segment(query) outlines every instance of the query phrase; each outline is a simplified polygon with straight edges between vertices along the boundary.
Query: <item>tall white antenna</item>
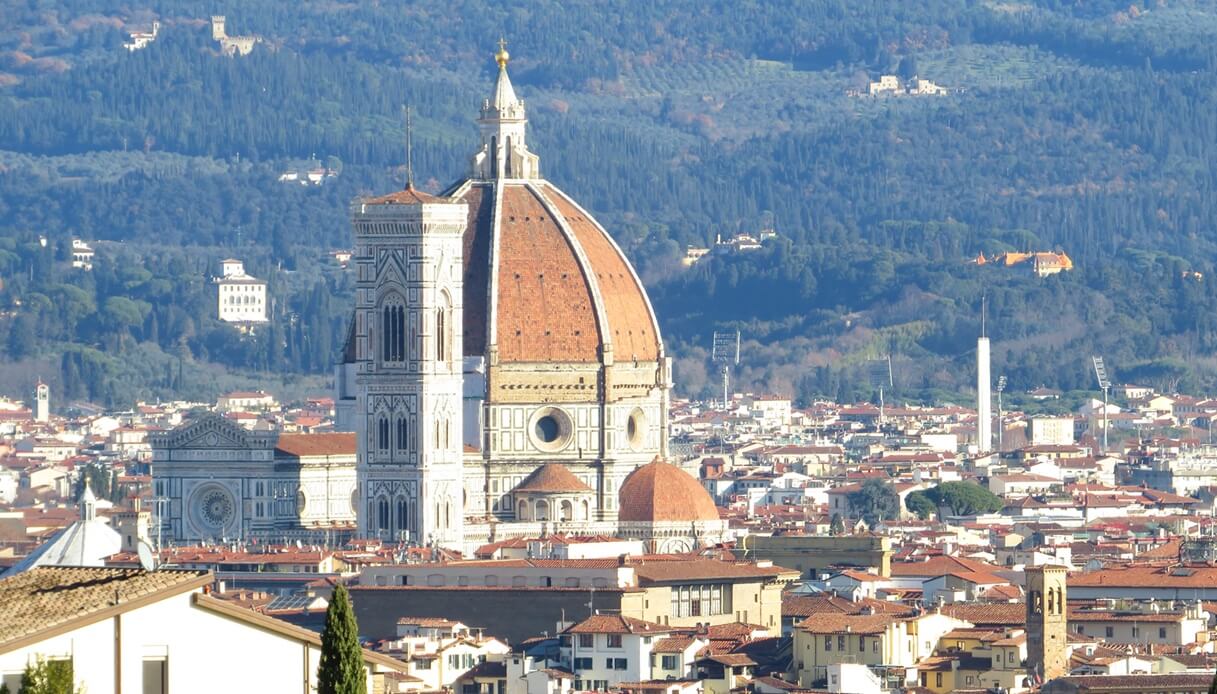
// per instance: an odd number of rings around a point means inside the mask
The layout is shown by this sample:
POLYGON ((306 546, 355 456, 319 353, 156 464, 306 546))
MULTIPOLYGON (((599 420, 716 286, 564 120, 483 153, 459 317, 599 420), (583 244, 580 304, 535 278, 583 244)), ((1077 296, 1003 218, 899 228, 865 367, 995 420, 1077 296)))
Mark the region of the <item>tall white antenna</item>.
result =
POLYGON ((986 312, 987 296, 982 293, 982 301, 981 332, 981 338, 987 337, 986 328, 986 312))
POLYGON ((977 341, 976 363, 977 385, 977 443, 978 453, 983 454, 991 452, 992 448, 991 393, 990 358, 990 339, 986 336, 980 336, 977 341))
POLYGON ((729 382, 730 366, 739 364, 740 346, 740 331, 713 332, 712 355, 712 361, 720 366, 723 391, 723 406, 725 410, 729 408, 730 399, 729 382))

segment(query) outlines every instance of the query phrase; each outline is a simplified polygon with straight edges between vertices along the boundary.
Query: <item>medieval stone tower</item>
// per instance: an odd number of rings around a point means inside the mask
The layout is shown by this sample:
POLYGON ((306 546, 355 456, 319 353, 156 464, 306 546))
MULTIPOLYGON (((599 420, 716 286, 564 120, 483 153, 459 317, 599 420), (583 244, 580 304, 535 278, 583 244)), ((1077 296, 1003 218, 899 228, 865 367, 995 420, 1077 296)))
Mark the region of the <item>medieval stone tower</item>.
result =
POLYGON ((1049 565, 1037 567, 1028 567, 1025 572, 1026 578, 1026 625, 1028 652, 1027 669, 1032 683, 1042 683, 1067 674, 1069 654, 1067 635, 1066 568, 1062 566, 1049 565))
POLYGON ((355 236, 357 281, 354 333, 357 366, 356 405, 358 487, 356 500, 361 536, 457 547, 463 538, 464 509, 462 475, 462 411, 463 239, 468 211, 466 203, 428 195, 408 185, 404 191, 355 201, 350 212, 355 236))

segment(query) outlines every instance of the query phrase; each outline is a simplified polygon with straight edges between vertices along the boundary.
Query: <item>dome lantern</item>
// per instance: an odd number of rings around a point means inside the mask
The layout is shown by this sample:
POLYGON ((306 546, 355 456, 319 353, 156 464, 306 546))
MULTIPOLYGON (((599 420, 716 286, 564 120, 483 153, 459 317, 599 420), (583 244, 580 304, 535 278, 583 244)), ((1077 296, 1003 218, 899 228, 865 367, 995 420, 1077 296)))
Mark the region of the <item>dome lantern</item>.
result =
POLYGON ((499 68, 493 98, 484 99, 478 121, 482 142, 479 150, 472 158, 472 177, 481 180, 512 179, 539 179, 539 158, 528 150, 526 142, 526 113, 524 102, 517 97, 508 74, 507 67, 510 56, 506 49, 506 41, 500 38, 499 49, 493 56, 499 68))

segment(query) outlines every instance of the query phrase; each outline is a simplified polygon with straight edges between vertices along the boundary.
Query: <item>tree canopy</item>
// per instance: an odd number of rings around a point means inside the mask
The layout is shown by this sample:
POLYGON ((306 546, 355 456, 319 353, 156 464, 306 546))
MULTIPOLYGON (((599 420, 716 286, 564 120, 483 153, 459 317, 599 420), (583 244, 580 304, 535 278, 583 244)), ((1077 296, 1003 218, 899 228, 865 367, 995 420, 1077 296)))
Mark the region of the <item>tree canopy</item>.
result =
POLYGON ((1005 504, 1001 498, 976 483, 964 481, 948 481, 927 490, 920 490, 910 493, 906 498, 906 508, 924 519, 937 512, 939 508, 946 507, 952 515, 961 516, 994 513, 1001 510, 1005 504))
POLYGON ((897 519, 900 514, 900 501, 891 481, 872 478, 863 482, 859 489, 847 495, 848 502, 851 509, 869 525, 873 525, 881 521, 897 519))

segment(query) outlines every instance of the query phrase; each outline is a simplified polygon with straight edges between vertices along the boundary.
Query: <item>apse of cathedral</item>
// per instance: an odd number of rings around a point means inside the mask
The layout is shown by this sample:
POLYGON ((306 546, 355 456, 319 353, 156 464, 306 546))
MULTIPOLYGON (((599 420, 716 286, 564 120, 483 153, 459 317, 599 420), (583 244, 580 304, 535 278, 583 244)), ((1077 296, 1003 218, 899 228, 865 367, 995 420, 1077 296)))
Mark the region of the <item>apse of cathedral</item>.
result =
POLYGON ((415 188, 411 179, 403 190, 356 200, 351 207, 357 296, 342 361, 336 368, 337 427, 355 432, 355 483, 346 512, 356 515, 358 536, 469 551, 489 541, 554 533, 615 535, 646 540, 654 551, 681 551, 721 540, 727 529, 699 481, 666 461, 671 370, 654 312, 639 278, 611 235, 576 201, 541 176, 540 158, 528 148, 526 107, 508 77, 508 52, 500 45, 495 91, 481 105, 477 124, 481 140, 469 162, 469 176, 435 196, 415 188))

